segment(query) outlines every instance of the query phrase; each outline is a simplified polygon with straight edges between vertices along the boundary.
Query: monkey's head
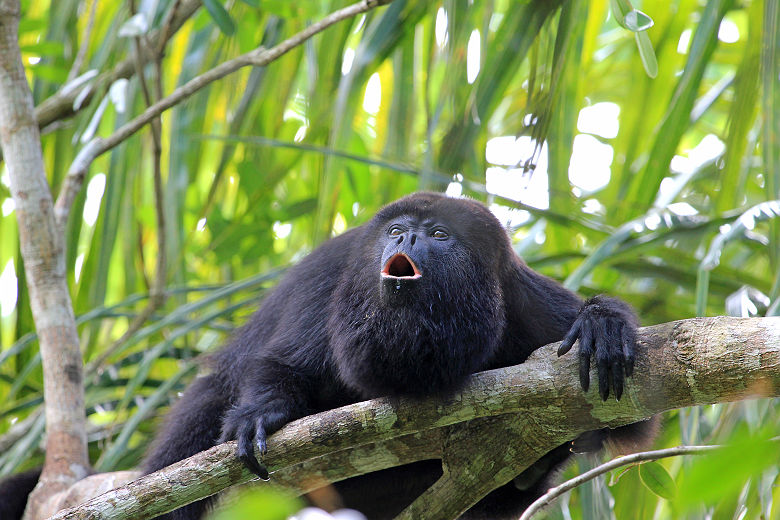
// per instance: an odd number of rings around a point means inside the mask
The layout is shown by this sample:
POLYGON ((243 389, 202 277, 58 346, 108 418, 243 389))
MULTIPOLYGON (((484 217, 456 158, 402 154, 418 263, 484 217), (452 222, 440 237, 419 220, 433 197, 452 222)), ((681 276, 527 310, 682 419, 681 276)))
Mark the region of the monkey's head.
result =
POLYGON ((379 277, 381 301, 388 306, 414 305, 416 301, 437 298, 444 287, 464 287, 471 282, 491 283, 499 267, 498 259, 504 251, 506 233, 485 207, 475 202, 463 199, 454 199, 435 194, 421 193, 402 199, 380 211, 368 226, 377 242, 376 250, 381 250, 379 277))
POLYGON ((344 381, 367 396, 390 394, 428 394, 456 390, 476 368, 483 365, 496 350, 505 328, 504 304, 501 289, 502 269, 511 250, 506 232, 487 208, 477 202, 421 192, 404 198, 383 208, 361 231, 354 249, 355 263, 345 269, 330 308, 329 328, 337 367, 344 381))

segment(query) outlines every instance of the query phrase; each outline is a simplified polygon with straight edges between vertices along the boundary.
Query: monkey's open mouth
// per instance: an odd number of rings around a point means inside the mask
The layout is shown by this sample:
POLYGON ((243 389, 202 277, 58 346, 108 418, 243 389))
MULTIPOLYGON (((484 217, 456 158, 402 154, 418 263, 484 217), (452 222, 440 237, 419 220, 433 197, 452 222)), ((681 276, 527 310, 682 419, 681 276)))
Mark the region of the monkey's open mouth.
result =
POLYGON ((412 260, 406 255, 402 253, 397 253, 388 260, 381 272, 382 277, 403 278, 418 278, 422 276, 419 270, 412 260))

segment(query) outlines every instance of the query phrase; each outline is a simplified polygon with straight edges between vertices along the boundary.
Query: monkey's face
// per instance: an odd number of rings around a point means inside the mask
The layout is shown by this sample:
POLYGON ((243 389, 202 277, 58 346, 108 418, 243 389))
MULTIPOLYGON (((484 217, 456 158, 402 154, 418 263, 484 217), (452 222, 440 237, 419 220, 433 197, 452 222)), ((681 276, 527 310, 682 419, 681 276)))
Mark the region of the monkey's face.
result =
POLYGON ((456 248, 456 244, 447 225, 439 221, 428 219, 421 220, 410 216, 402 216, 393 220, 385 227, 384 236, 379 240, 384 247, 381 255, 380 286, 380 293, 383 303, 391 306, 404 305, 423 296, 432 297, 430 291, 435 290, 435 285, 444 284, 449 276, 443 260, 456 248))

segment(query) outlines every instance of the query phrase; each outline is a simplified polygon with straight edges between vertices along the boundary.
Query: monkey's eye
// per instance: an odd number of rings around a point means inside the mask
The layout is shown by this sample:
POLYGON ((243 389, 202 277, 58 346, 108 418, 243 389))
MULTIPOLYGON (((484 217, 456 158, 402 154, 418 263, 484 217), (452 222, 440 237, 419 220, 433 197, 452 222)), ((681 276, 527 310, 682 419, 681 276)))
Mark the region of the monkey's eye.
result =
POLYGON ((403 233, 403 229, 399 226, 392 226, 389 230, 388 232, 389 236, 393 237, 397 237, 401 235, 403 233))
POLYGON ((447 239, 450 235, 445 231, 441 229, 437 229, 435 230, 434 230, 431 236, 436 239, 443 240, 447 239))

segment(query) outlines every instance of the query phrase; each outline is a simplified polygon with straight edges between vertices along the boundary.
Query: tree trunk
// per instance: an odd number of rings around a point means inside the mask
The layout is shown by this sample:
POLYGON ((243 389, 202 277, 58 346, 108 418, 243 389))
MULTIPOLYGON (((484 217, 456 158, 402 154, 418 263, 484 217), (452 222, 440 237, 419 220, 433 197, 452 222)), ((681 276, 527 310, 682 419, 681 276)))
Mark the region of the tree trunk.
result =
POLYGON ((89 470, 86 440, 82 363, 76 326, 66 280, 63 230, 55 225, 52 198, 45 173, 38 125, 35 119, 33 101, 24 70, 18 43, 18 27, 20 8, 18 0, 0 0, 0 141, 10 177, 11 192, 15 205, 22 255, 25 266, 33 316, 38 334, 43 365, 47 431, 46 442, 46 461, 41 479, 28 504, 26 518, 37 518, 36 510, 51 494, 64 489, 85 476, 89 470))

